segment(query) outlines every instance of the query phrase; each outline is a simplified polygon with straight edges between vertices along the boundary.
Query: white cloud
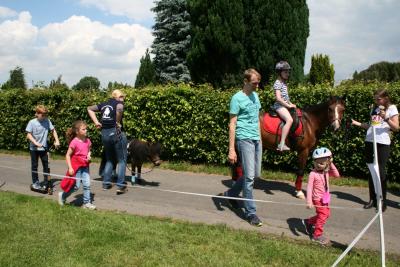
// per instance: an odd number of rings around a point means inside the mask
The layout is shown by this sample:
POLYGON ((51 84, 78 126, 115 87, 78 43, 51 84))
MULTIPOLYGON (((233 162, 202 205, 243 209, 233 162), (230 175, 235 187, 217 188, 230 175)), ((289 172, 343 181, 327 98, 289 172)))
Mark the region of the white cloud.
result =
POLYGON ((106 25, 83 16, 72 16, 66 20, 58 23, 50 23, 39 29, 31 24, 31 18, 29 12, 21 12, 17 20, 10 20, 0 23, 0 39, 5 41, 0 42, 0 84, 8 79, 9 71, 18 65, 24 69, 26 80, 31 87, 31 80, 38 82, 42 80, 47 83, 61 74, 65 82, 71 86, 76 83, 84 76, 95 76, 102 82, 102 86, 106 86, 109 81, 114 81, 126 83, 133 85, 139 68, 140 60, 153 41, 151 30, 137 24, 122 24, 106 25))
POLYGON ((331 61, 334 65, 336 74, 334 79, 339 80, 351 78, 355 70, 359 71, 365 69, 372 64, 381 61, 400 61, 400 51, 397 46, 400 42, 400 20, 397 13, 400 9, 400 1, 390 0, 355 0, 351 1, 343 0, 326 0, 322 1, 314 0, 307 0, 310 12, 310 34, 307 47, 306 56, 305 72, 308 73, 310 68, 311 55, 318 53, 326 54, 330 56, 331 61))
POLYGON ((134 20, 135 21, 141 21, 148 20, 154 16, 150 9, 154 6, 153 0, 80 0, 80 3, 85 6, 94 6, 101 10, 113 15, 121 16, 125 16, 134 20))
POLYGON ((0 6, 0 19, 12 17, 14 17, 18 15, 19 14, 15 11, 6 7, 4 7, 0 6))

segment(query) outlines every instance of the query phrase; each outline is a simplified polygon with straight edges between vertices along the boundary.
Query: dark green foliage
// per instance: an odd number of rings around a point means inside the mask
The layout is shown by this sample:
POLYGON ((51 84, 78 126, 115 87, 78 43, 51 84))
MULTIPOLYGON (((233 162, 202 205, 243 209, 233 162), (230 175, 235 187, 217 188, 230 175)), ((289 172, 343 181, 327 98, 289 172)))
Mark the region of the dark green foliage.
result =
POLYGON ((56 80, 53 80, 50 82, 49 89, 68 89, 68 88, 67 84, 62 81, 62 75, 59 75, 56 80))
POLYGON ((365 70, 364 70, 359 73, 356 71, 353 75, 353 79, 357 81, 373 81, 373 80, 389 82, 400 81, 400 62, 396 62, 392 63, 388 62, 380 62, 370 66, 365 70))
POLYGON ((3 84, 1 88, 2 90, 13 89, 27 89, 27 84, 26 86, 25 79, 23 70, 21 67, 17 66, 15 69, 11 70, 10 71, 10 78, 3 84))
POLYGON ((98 91, 100 88, 100 82, 96 77, 90 76, 85 76, 75 85, 71 88, 74 90, 81 91, 98 91))
POLYGON ((141 88, 151 84, 155 84, 156 77, 155 76, 155 69, 150 57, 149 51, 147 48, 145 56, 142 57, 140 61, 140 67, 136 78, 135 85, 136 88, 141 88))
MULTIPOLYGON (((208 86, 193 88, 187 85, 146 88, 142 90, 126 89, 127 97, 125 103, 124 123, 128 137, 162 142, 165 149, 164 160, 183 160, 193 162, 222 164, 226 162, 228 143, 228 112, 230 99, 236 91, 230 90, 222 92, 215 90, 208 86)), ((34 117, 33 108, 38 104, 45 104, 50 109, 49 117, 55 125, 62 143, 61 153, 65 153, 67 146, 64 136, 65 131, 76 119, 83 119, 89 123, 89 135, 93 143, 93 154, 99 156, 102 148, 100 134, 87 115, 87 106, 102 102, 110 96, 103 92, 95 92, 91 93, 67 90, 9 90, 0 92, 0 110, 7 111, 0 113, 0 149, 27 149, 25 127, 29 120, 34 117)), ((291 99, 300 107, 324 102, 330 95, 347 95, 346 119, 352 118, 362 122, 369 122, 369 107, 373 100, 373 91, 377 88, 383 87, 389 90, 393 103, 400 103, 400 82, 389 84, 379 84, 375 83, 366 85, 350 83, 334 87, 323 85, 290 87, 291 99)), ((333 151, 334 160, 342 174, 366 178, 368 173, 363 155, 365 131, 357 126, 346 130, 344 120, 340 131, 334 133, 329 129, 323 134, 320 144, 326 146, 333 151)), ((272 151, 265 151, 263 161, 265 168, 293 171, 296 165, 296 156, 294 152, 282 154, 272 151)), ((400 172, 398 165, 400 158, 400 135, 394 132, 391 157, 388 166, 388 178, 400 182, 400 172)), ((272 90, 259 91, 261 102, 265 111, 275 101, 272 90)), ((307 167, 311 168, 311 160, 307 167)))
POLYGON ((242 1, 230 0, 188 0, 191 19, 192 31, 192 41, 191 48, 188 54, 188 62, 192 80, 196 83, 209 83, 216 87, 231 87, 229 86, 240 84, 242 79, 242 73, 245 67, 244 60, 245 55, 243 43, 245 39, 245 31, 242 1))
POLYGON ((191 39, 190 32, 190 17, 187 8, 187 0, 157 0, 152 11, 156 13, 154 29, 153 34, 155 37, 152 47, 152 53, 155 55, 154 62, 157 78, 158 83, 168 83, 187 82, 191 80, 189 71, 186 60, 187 54, 190 44, 191 39))
POLYGON ((246 53, 246 67, 254 67, 263 75, 263 83, 268 82, 275 73, 274 67, 277 62, 283 60, 288 61, 292 68, 290 79, 296 82, 302 81, 304 74, 303 72, 307 39, 309 35, 309 12, 307 4, 305 0, 276 0, 272 1, 258 0, 243 0, 244 12, 244 22, 246 26, 245 40, 243 42, 246 53))
POLYGON ((313 85, 325 83, 332 85, 334 84, 334 75, 335 73, 333 64, 330 64, 330 60, 328 55, 316 54, 318 55, 313 55, 311 61, 311 66, 309 76, 309 82, 313 85))

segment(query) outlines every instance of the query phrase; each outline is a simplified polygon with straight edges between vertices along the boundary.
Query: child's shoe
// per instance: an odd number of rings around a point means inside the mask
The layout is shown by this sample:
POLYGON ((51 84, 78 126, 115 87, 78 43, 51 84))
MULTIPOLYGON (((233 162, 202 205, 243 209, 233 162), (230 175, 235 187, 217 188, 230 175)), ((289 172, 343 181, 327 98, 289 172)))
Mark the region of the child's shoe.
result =
POLYGON ((95 210, 96 208, 97 207, 93 204, 89 202, 85 204, 81 207, 84 209, 95 210))
POLYGON ((39 182, 35 182, 37 183, 32 184, 32 188, 36 190, 41 190, 42 188, 39 182))
POLYGON ((60 206, 64 206, 65 202, 65 200, 63 198, 63 192, 59 192, 58 195, 58 203, 60 206))
POLYGON ((317 237, 313 236, 312 238, 312 241, 316 242, 324 246, 328 245, 330 242, 330 240, 322 235, 317 237))
POLYGON ((277 150, 282 152, 285 151, 290 151, 290 148, 284 144, 282 145, 278 145, 277 150))
MULTIPOLYGON (((231 199, 226 199, 230 208, 235 209, 239 209, 240 207, 240 206, 237 200, 231 199)), ((223 192, 225 193, 219 193, 218 196, 222 196, 229 197, 227 194, 227 192, 223 192)))

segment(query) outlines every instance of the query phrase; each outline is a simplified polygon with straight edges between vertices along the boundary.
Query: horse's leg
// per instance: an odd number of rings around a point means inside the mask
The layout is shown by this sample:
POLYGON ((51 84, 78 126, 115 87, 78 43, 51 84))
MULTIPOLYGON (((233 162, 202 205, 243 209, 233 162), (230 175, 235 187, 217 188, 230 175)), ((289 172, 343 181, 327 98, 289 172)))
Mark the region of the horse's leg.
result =
POLYGON ((304 171, 306 164, 309 152, 308 149, 304 149, 298 153, 298 166, 299 168, 296 173, 297 175, 296 181, 295 184, 295 193, 297 198, 303 199, 306 197, 305 196, 302 190, 302 182, 304 175, 304 171))

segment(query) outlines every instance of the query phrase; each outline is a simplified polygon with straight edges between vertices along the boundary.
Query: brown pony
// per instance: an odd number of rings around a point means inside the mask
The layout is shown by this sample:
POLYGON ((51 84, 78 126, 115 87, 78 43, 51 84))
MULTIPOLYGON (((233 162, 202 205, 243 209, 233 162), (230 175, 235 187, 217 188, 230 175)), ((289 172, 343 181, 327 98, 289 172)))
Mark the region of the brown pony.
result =
MULTIPOLYGON (((330 97, 326 102, 304 108, 302 111, 302 115, 301 119, 303 126, 303 134, 295 139, 293 142, 288 142, 288 138, 285 143, 290 147, 292 151, 297 151, 298 155, 298 163, 297 178, 295 183, 296 197, 300 198, 304 198, 304 195, 302 191, 302 180, 304 175, 304 171, 309 153, 315 148, 321 135, 328 126, 332 126, 334 131, 338 130, 345 110, 345 100, 343 97, 330 97)), ((277 146, 277 135, 265 131, 264 127, 262 125, 261 129, 263 149, 264 148, 276 150, 277 146)))

